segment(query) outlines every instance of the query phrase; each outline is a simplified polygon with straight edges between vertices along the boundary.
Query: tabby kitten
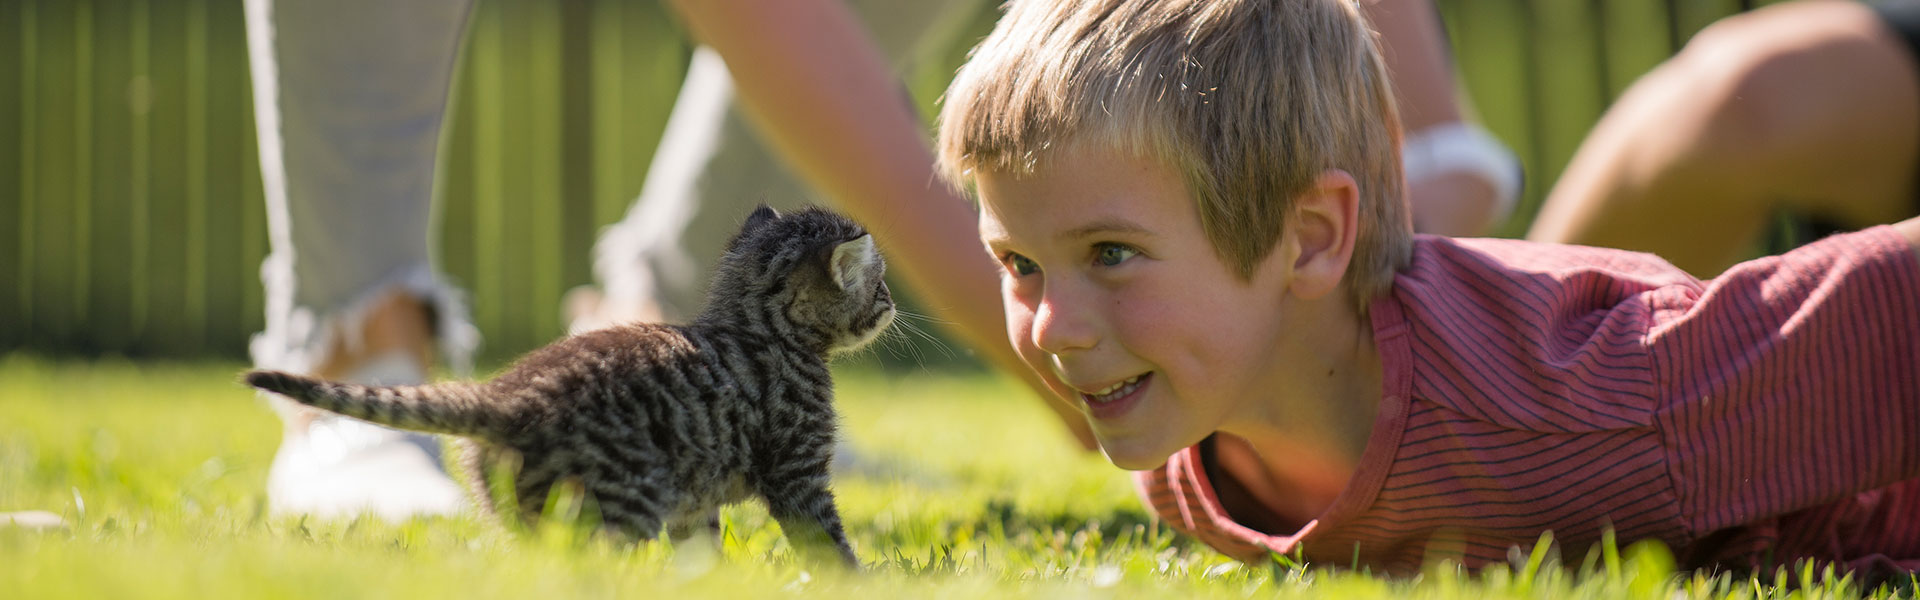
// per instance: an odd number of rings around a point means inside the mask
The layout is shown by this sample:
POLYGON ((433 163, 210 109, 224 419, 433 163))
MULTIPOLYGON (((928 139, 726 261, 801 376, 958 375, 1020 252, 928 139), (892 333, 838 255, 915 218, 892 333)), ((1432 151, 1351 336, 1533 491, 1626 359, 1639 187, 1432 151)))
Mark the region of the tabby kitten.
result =
POLYGON ((689 325, 633 324, 579 334, 530 353, 504 374, 489 381, 388 387, 326 382, 279 372, 257 371, 247 374, 246 383, 319 408, 394 427, 459 436, 470 489, 484 511, 496 513, 487 490, 511 486, 523 520, 531 522, 555 485, 575 483, 598 503, 604 530, 623 538, 653 538, 665 527, 674 538, 717 525, 718 507, 759 495, 797 548, 831 542, 848 565, 858 567, 828 486, 836 425, 827 357, 868 344, 892 322, 895 310, 872 239, 858 224, 831 212, 812 208, 783 216, 763 205, 750 216, 719 262, 705 311, 689 325), (501 473, 511 473, 511 482, 488 482, 501 473))

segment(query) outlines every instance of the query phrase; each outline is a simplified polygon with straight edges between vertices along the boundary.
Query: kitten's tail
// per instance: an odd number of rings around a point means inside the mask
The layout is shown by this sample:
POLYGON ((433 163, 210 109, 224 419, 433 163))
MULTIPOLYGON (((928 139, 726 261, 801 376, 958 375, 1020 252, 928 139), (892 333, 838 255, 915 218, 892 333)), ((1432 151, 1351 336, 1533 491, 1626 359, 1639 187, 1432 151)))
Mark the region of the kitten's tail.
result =
POLYGON ((403 429, 467 436, 492 437, 510 429, 521 416, 513 399, 484 397, 480 385, 463 382, 405 386, 378 386, 333 382, 276 371, 253 371, 245 375, 245 382, 255 388, 280 394, 304 404, 359 419, 403 429))

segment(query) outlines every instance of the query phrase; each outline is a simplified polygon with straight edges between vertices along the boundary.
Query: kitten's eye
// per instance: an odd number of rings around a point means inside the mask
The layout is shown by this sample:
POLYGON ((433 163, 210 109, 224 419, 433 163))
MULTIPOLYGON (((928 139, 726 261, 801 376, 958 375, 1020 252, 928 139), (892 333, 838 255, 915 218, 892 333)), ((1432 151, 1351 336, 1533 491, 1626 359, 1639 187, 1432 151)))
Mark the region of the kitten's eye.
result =
POLYGON ((1008 253, 1002 258, 1002 262, 1008 266, 1017 276, 1024 276, 1032 274, 1039 270, 1038 265, 1029 259, 1016 253, 1008 253))
POLYGON ((1104 266, 1115 266, 1138 254, 1138 250, 1126 245, 1113 243, 1100 243, 1096 247, 1095 263, 1104 266))

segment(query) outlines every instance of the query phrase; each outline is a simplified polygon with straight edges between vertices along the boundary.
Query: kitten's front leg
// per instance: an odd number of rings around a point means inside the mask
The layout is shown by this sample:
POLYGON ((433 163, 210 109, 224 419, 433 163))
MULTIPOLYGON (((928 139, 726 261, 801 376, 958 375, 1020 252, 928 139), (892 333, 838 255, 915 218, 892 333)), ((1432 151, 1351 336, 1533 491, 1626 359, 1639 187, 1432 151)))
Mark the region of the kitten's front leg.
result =
POLYGON ((824 468, 815 475, 798 477, 784 481, 766 482, 760 490, 768 505, 770 514, 779 522, 796 552, 809 553, 816 551, 823 545, 831 544, 837 549, 845 565, 850 569, 859 570, 861 566, 848 541, 832 494, 828 486, 829 477, 824 468))
POLYGON ((714 542, 715 548, 719 547, 721 533, 718 507, 710 510, 702 517, 696 517, 669 525, 667 532, 668 537, 677 545, 681 544, 697 535, 703 534, 710 541, 714 542))

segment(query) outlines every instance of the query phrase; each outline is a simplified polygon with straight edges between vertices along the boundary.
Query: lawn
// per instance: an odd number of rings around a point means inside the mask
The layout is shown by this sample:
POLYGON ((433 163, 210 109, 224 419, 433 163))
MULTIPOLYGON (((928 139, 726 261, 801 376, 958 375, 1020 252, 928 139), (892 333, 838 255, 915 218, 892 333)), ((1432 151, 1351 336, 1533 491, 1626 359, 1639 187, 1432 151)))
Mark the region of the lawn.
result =
POLYGON ((1850 597, 1879 592, 1806 572, 1751 578, 1676 573, 1660 548, 1629 547, 1614 557, 1565 565, 1531 563, 1470 574, 1442 564, 1415 578, 1394 579, 1279 560, 1260 567, 1241 565, 1172 533, 1146 516, 1122 473, 1097 456, 1076 451, 1044 412, 1008 381, 976 373, 842 369, 838 379, 845 431, 865 463, 837 479, 836 492, 865 573, 806 570, 758 504, 727 509, 721 547, 615 546, 563 524, 520 533, 470 516, 390 524, 372 520, 324 521, 267 515, 262 489, 279 433, 273 415, 234 382, 243 365, 57 361, 0 356, 0 511, 43 510, 63 515, 67 525, 48 530, 0 526, 0 598, 539 597, 1206 597, 1325 596, 1362 598, 1599 597, 1689 598, 1850 597))

